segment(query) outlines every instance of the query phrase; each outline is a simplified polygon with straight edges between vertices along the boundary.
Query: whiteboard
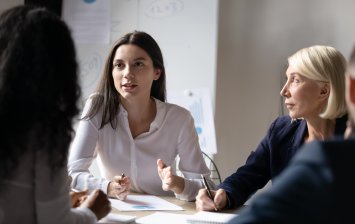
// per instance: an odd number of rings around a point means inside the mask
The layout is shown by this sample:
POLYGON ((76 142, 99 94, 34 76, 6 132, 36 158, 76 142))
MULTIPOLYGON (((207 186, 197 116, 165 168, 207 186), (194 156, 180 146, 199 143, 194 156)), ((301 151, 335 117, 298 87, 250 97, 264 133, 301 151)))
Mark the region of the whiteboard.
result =
POLYGON ((199 140, 199 144, 202 151, 210 155, 217 154, 217 150, 215 129, 213 112, 211 102, 210 94, 207 88, 202 88, 200 89, 187 89, 183 91, 171 91, 168 97, 168 101, 175 104, 179 105, 190 111, 190 112, 194 119, 194 123, 196 131, 198 135, 199 140))
MULTIPOLYGON (((108 44, 96 43, 76 43, 77 52, 80 69, 80 77, 84 100, 93 92, 101 75, 106 57, 111 46, 115 41, 126 33, 135 30, 145 31, 151 35, 158 43, 162 51, 166 68, 167 92, 187 89, 200 88, 208 88, 214 101, 215 91, 217 46, 218 0, 104 0, 109 1, 110 7, 110 40, 108 44)), ((75 0, 81 1, 87 4, 94 4, 102 0, 75 0)), ((68 1, 75 1, 73 0, 63 0, 63 12, 68 1)), ((75 34, 75 29, 71 31, 75 34)))

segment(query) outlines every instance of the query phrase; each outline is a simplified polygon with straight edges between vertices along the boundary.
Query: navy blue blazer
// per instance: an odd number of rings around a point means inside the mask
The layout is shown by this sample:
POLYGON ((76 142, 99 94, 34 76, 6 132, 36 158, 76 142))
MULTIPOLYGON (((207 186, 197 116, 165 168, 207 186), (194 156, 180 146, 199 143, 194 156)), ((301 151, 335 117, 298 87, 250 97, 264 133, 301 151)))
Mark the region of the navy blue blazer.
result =
POLYGON ((271 188, 256 197, 249 206, 244 207, 238 216, 229 223, 247 224, 270 223, 276 224, 279 223, 297 224, 302 223, 322 224, 327 223, 355 223, 355 218, 354 214, 355 208, 355 140, 343 140, 336 139, 328 141, 315 141, 305 145, 297 155, 292 160, 290 164, 275 180, 271 188))
MULTIPOLYGON (((266 136, 262 140, 255 151, 252 152, 247 159, 246 163, 242 166, 233 174, 225 179, 218 187, 223 189, 227 192, 228 202, 227 208, 231 208, 243 205, 248 199, 248 198, 258 190, 262 188, 271 180, 281 173, 285 168, 304 142, 305 135, 307 134, 307 128, 306 121, 302 119, 296 120, 292 122, 290 117, 288 115, 279 117, 271 124, 266 136)), ((343 117, 336 119, 335 135, 343 135, 346 128, 347 115, 344 115, 343 117)))

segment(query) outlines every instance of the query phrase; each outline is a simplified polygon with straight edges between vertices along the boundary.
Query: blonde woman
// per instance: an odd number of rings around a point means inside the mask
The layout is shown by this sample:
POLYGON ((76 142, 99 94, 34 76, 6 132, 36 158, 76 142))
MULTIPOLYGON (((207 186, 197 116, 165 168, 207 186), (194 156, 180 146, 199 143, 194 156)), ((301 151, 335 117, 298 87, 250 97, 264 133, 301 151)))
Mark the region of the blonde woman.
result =
POLYGON ((282 172, 299 149, 303 144, 315 140, 323 140, 332 138, 335 135, 343 135, 346 128, 346 123, 347 119, 345 98, 344 94, 345 80, 346 61, 342 54, 333 47, 325 46, 312 46, 298 51, 288 59, 288 68, 286 72, 286 76, 287 80, 280 93, 285 99, 285 104, 289 112, 289 116, 282 116, 276 119, 271 125, 265 137, 247 159, 246 164, 241 167, 233 174, 221 183, 218 190, 212 192, 214 196, 213 200, 209 199, 205 190, 201 189, 196 199, 196 208, 199 210, 217 210, 235 207, 243 205, 252 194, 265 186, 268 181, 273 179, 282 172))

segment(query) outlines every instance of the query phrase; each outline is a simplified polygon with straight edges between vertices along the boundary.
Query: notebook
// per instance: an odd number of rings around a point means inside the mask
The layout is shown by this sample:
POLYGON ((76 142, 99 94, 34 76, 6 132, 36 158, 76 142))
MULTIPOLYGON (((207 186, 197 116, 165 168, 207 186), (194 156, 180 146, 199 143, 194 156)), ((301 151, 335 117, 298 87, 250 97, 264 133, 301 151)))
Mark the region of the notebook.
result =
POLYGON ((186 224, 186 217, 190 215, 179 214, 164 212, 156 212, 154 213, 137 219, 134 221, 138 224, 182 224, 186 224))
POLYGON ((227 223, 237 216, 237 214, 227 213, 208 212, 204 211, 200 211, 193 215, 192 215, 186 217, 186 222, 192 224, 222 224, 227 223))

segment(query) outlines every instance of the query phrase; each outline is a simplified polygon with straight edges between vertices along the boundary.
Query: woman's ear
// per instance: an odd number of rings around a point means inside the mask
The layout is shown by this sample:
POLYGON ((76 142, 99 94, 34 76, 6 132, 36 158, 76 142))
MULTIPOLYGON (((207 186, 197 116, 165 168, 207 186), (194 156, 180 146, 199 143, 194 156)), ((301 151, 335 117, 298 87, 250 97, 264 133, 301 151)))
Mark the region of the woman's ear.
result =
POLYGON ((320 97, 323 98, 328 98, 330 94, 330 87, 329 83, 324 83, 321 88, 320 91, 320 97))
POLYGON ((161 73, 161 69, 157 69, 159 68, 155 69, 155 75, 154 80, 158 80, 160 77, 161 73))

